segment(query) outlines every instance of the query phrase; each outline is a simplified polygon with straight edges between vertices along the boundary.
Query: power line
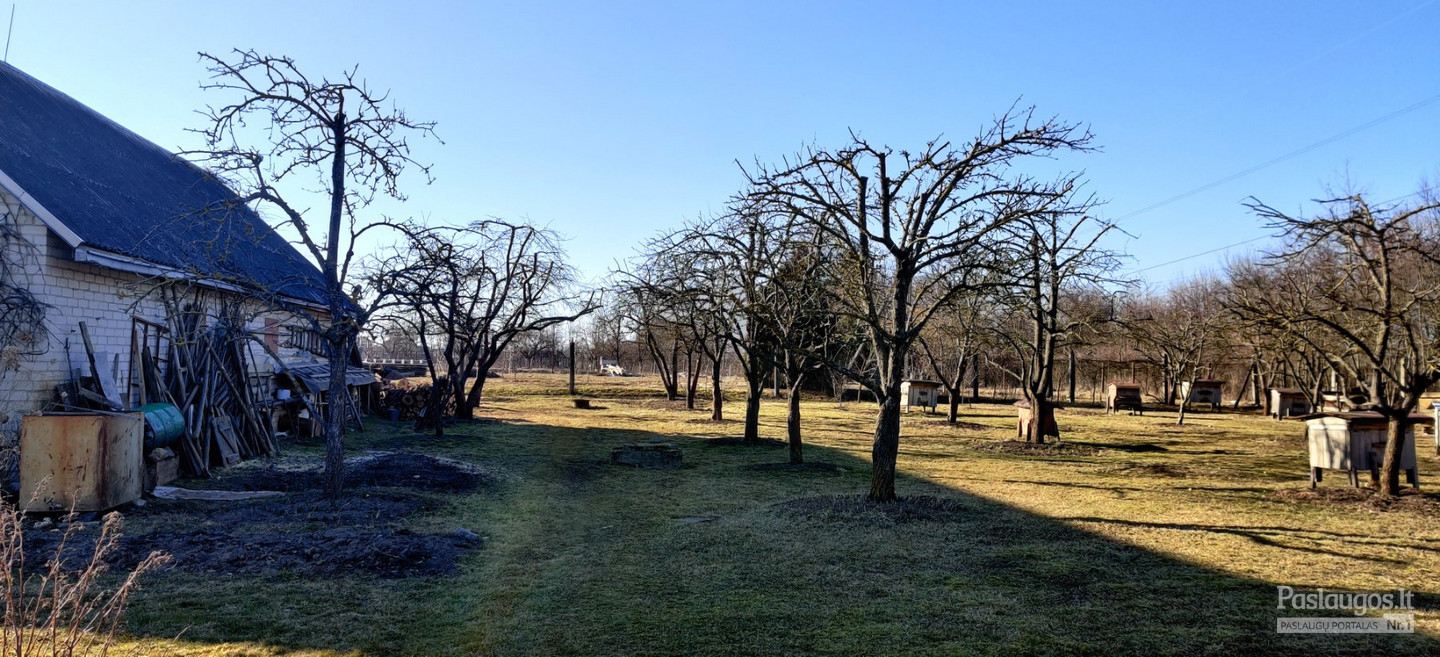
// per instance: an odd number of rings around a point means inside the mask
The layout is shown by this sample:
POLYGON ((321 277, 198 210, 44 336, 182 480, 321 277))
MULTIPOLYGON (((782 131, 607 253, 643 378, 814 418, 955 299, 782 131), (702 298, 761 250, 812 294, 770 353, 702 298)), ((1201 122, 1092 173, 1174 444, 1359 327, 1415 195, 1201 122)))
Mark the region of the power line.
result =
POLYGON ((1221 247, 1171 260, 1166 262, 1127 272, 1127 274, 1137 274, 1167 266, 1181 262, 1227 250, 1232 248, 1264 239, 1268 239, 1272 237, 1271 235, 1264 235, 1245 240, 1221 247))
POLYGON ((1280 156, 1188 191, 1147 206, 1117 218, 1114 222, 1119 222, 1184 199, 1293 158, 1375 126, 1439 101, 1440 95, 1435 95, 1408 106, 1280 156))
MULTIPOLYGON (((1373 33, 1391 25, 1435 3, 1438 0, 1427 0, 1408 10, 1353 36, 1349 39, 1313 56, 1308 59, 1283 70, 1248 88, 1217 103, 1211 103, 1211 107, 1222 106, 1247 95, 1259 89, 1264 88, 1298 70, 1327 57, 1364 39, 1373 33)), ((1210 112, 1202 111, 1193 115, 1181 124, 1189 123, 1210 112)))
MULTIPOLYGON (((1274 237, 1273 235, 1263 235, 1224 246, 1185 256, 1172 260, 1138 269, 1125 272, 1121 275, 1138 274, 1223 251, 1236 247, 1274 237)), ((1426 192, 1422 190, 1403 195, 1381 202, 1375 205, 1388 205, 1410 197, 1421 195, 1426 192)))

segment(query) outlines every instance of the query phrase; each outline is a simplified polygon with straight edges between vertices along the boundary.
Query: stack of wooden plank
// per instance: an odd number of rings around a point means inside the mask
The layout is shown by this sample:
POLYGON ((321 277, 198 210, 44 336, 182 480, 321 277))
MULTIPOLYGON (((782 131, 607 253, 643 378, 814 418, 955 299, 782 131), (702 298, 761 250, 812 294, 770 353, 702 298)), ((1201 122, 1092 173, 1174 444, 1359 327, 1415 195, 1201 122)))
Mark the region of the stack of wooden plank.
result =
MULTIPOLYGON (((229 465, 244 459, 278 454, 278 444, 267 408, 270 404, 264 377, 256 373, 250 347, 256 338, 246 330, 236 308, 222 308, 210 326, 203 324, 201 312, 180 312, 170 318, 168 366, 163 373, 147 371, 146 378, 154 377, 158 384, 155 393, 179 407, 186 423, 185 435, 180 444, 181 465, 192 475, 206 476, 212 467, 229 465)), ((142 352, 142 361, 154 362, 154 358, 142 352)))

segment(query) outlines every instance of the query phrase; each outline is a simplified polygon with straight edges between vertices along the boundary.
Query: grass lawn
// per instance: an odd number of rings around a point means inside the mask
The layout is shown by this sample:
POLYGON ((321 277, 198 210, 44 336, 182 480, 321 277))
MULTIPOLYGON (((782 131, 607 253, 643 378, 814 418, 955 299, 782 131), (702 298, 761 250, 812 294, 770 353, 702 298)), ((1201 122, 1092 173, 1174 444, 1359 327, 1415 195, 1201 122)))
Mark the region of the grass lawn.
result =
MULTIPOLYGON (((374 420, 347 441, 351 450, 409 450, 481 465, 497 482, 477 492, 438 497, 436 508, 403 519, 412 531, 443 533, 464 526, 488 538, 484 548, 465 553, 453 575, 388 578, 338 573, 326 577, 212 574, 178 568, 153 576, 130 606, 124 649, 143 655, 798 654, 1380 654, 1440 654, 1440 502, 1427 496, 1382 512, 1362 501, 1298 499, 1275 491, 1308 487, 1302 424, 1242 414, 1196 412, 1179 428, 1172 412, 1110 416, 1089 408, 1063 409, 1058 416, 1068 447, 1034 454, 997 449, 997 441, 1013 437, 1013 408, 1001 405, 962 407, 965 428, 946 427, 941 417, 912 414, 904 419, 898 488, 902 497, 932 496, 940 500, 912 511, 879 510, 833 498, 867 491, 873 404, 806 401, 807 460, 838 465, 837 471, 753 468, 786 460, 785 447, 714 446, 706 439, 739 436, 742 404, 729 405, 723 424, 654 395, 655 380, 593 378, 581 383, 596 409, 573 409, 559 376, 523 375, 490 381, 481 414, 492 421, 457 427, 445 439, 414 438, 409 426, 374 420), (1416 635, 1276 635, 1276 585, 1358 591, 1417 590, 1416 635), (687 467, 677 471, 634 470, 606 464, 611 447, 658 436, 681 444, 687 467)), ((784 438, 784 402, 765 401, 761 435, 784 438)), ((130 518, 133 533, 167 531, 143 508, 130 518)), ((1419 440, 1422 479, 1437 471, 1432 438, 1419 440)), ((290 447, 286 459, 315 458, 318 443, 290 447)), ((1323 487, 1341 489, 1346 479, 1332 472, 1323 487)))

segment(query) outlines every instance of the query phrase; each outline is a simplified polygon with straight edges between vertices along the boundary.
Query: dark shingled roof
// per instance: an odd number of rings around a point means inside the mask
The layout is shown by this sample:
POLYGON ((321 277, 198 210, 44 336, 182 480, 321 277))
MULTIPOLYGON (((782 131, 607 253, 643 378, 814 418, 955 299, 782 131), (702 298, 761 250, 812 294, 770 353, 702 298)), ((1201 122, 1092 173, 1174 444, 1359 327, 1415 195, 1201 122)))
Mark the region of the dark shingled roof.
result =
POLYGON ((200 276, 275 291, 298 300, 324 303, 324 282, 320 271, 248 207, 229 203, 237 198, 233 191, 204 170, 119 125, 72 98, 5 63, 0 63, 0 172, 12 179, 28 196, 21 202, 36 202, 82 240, 81 246, 128 256, 200 276))

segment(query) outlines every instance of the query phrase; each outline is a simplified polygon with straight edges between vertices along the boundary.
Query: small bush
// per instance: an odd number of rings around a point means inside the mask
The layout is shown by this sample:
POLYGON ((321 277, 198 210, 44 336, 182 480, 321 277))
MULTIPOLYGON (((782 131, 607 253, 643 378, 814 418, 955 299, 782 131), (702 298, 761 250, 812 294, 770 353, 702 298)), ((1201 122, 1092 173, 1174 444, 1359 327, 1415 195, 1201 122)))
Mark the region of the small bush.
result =
POLYGON ((114 550, 123 527, 122 515, 112 512, 103 518, 93 550, 87 554, 73 544, 88 542, 75 540, 76 534, 86 530, 73 511, 61 522, 63 535, 53 552, 42 565, 28 564, 24 544, 23 516, 15 506, 0 501, 0 555, 6 567, 0 572, 4 609, 3 623, 0 627, 0 654, 12 657, 47 655, 106 654, 114 641, 124 608, 142 576, 168 563, 170 556, 157 552, 152 553, 127 574, 117 580, 106 577, 108 555, 114 550))

